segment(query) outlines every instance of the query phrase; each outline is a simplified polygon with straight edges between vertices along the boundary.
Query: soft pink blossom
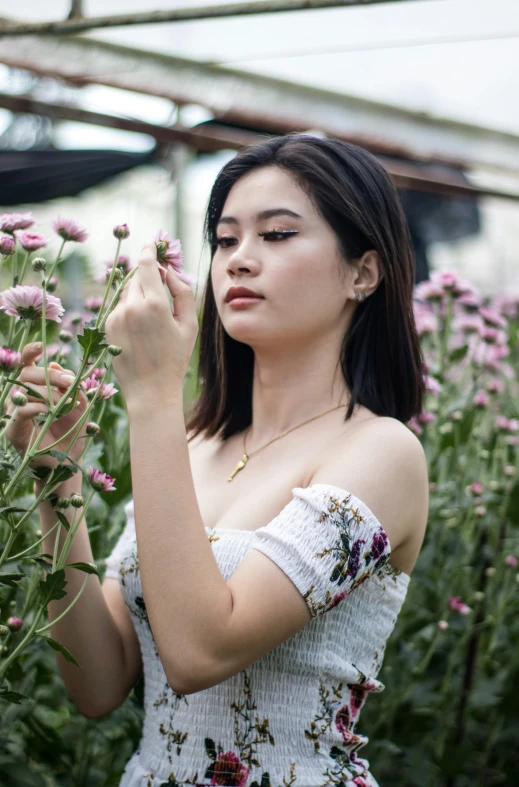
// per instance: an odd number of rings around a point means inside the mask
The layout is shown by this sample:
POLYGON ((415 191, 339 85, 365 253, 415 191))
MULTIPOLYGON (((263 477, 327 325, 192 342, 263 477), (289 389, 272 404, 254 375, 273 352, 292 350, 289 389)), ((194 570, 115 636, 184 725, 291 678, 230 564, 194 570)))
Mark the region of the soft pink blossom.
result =
POLYGON ((475 333, 479 334, 483 326, 482 320, 480 316, 475 314, 465 314, 456 316, 453 320, 452 327, 454 332, 460 332, 466 334, 471 333, 475 333))
POLYGON ((480 307, 479 313, 483 318, 486 324, 493 327, 500 328, 506 328, 508 324, 507 320, 495 311, 485 307, 480 307))
POLYGON ((466 282, 462 281, 458 274, 452 271, 434 271, 430 276, 430 280, 432 284, 443 289, 446 292, 450 292, 456 298, 469 293, 473 292, 472 287, 466 282))
POLYGON ((513 318, 517 316, 519 311, 519 294, 503 293, 504 294, 495 295, 492 299, 492 307, 505 316, 513 318))
POLYGON ((91 375, 99 379, 100 379, 105 375, 106 371, 106 369, 102 368, 94 368, 91 373, 91 375))
POLYGON ((20 213, 4 213, 0 218, 0 231, 7 232, 12 234, 17 230, 30 228, 35 223, 35 219, 33 218, 31 213, 22 214, 20 213))
POLYGON ((418 419, 420 423, 424 424, 428 424, 433 422, 438 419, 437 418, 436 414, 427 411, 423 411, 418 415, 418 419))
POLYGON ((465 604, 464 604, 459 596, 454 596, 449 598, 448 602, 450 607, 455 610, 462 614, 466 615, 466 614, 470 613, 471 609, 465 604))
POLYGON ((130 233, 129 226, 125 223, 126 224, 116 225, 113 229, 113 233, 114 237, 120 240, 123 240, 129 237, 130 233))
MULTIPOLYGON (((41 318, 43 298, 43 290, 39 287, 32 285, 18 285, 0 293, 0 308, 7 314, 18 319, 36 320, 41 318)), ((46 318, 60 323, 65 310, 59 298, 47 293, 46 298, 46 318)))
POLYGON ((487 384, 487 391, 494 393, 502 393, 504 390, 504 385, 503 381, 498 378, 494 378, 489 380, 487 384))
POLYGON ((517 470, 515 466, 514 465, 506 464, 503 468, 503 474, 506 476, 512 476, 516 474, 517 470))
POLYGON ((507 335, 502 331, 496 328, 490 327, 484 327, 479 330, 479 335, 482 340, 483 341, 488 344, 494 344, 501 345, 506 343, 507 339, 507 335))
POLYGON ((183 269, 183 255, 180 240, 176 239, 169 239, 166 230, 161 230, 156 234, 155 242, 157 249, 157 260, 164 265, 171 265, 177 273, 182 273, 183 269))
POLYGON ((4 256, 10 256, 14 254, 16 249, 16 244, 14 239, 10 235, 5 235, 0 238, 0 254, 4 256))
POLYGON ((107 399, 114 395, 118 392, 113 383, 105 383, 100 385, 99 380, 96 376, 91 375, 81 382, 81 385, 86 392, 99 389, 97 397, 99 399, 107 399))
POLYGON ((21 360, 21 353, 10 349, 5 347, 0 347, 0 370, 3 371, 9 372, 16 368, 20 364, 21 360))
POLYGON ((116 479, 91 466, 89 469, 90 483, 93 488, 98 491, 104 491, 104 492, 117 490, 113 484, 116 479))
POLYGON ((461 306, 468 312, 473 312, 478 310, 481 304, 481 299, 479 295, 473 291, 467 292, 460 295, 456 302, 460 306, 461 306))
POLYGON ((437 624, 438 629, 439 629, 443 631, 448 629, 449 625, 447 621, 443 620, 439 620, 437 624))
POLYGON ((424 336, 422 335, 433 333, 438 330, 438 320, 436 315, 430 310, 422 308, 415 308, 414 311, 415 324, 419 336, 424 336))
POLYGON ((6 622, 8 627, 13 631, 17 631, 22 627, 24 623, 23 619, 16 616, 10 616, 6 622))
POLYGON ((99 311, 103 302, 103 298, 100 296, 93 296, 85 299, 84 305, 86 309, 95 313, 99 311))
POLYGON ((480 495, 483 494, 484 490, 484 485, 479 482, 474 482, 470 485, 470 489, 472 493, 476 495, 480 495))
POLYGON ((481 407, 486 407, 489 403, 490 400, 488 394, 483 390, 479 390, 474 396, 473 402, 476 406, 481 407))
POLYGON ((415 288, 415 297, 424 301, 442 301, 445 296, 443 288, 441 286, 434 284, 430 281, 425 281, 419 283, 415 288))
POLYGON ((23 231, 16 232, 16 236, 22 247, 27 251, 35 251, 48 245, 48 239, 44 236, 38 233, 23 231))
POLYGON ((83 228, 76 222, 74 220, 65 218, 58 216, 53 222, 52 226, 55 232, 66 241, 84 242, 88 238, 88 234, 87 230, 83 228))
POLYGON ((427 391, 431 393, 435 396, 438 396, 441 391, 443 387, 441 383, 437 379, 430 375, 424 375, 424 380, 427 391))
POLYGON ((517 567, 519 562, 517 558, 513 555, 508 555, 505 559, 505 564, 509 566, 514 568, 517 567))
POLYGON ((65 356, 71 352, 71 346, 68 344, 52 343, 47 346, 47 358, 51 359, 56 357, 60 355, 65 356))
POLYGON ((420 425, 416 416, 413 416, 407 423, 408 428, 412 430, 416 435, 420 435, 423 433, 423 429, 420 425))

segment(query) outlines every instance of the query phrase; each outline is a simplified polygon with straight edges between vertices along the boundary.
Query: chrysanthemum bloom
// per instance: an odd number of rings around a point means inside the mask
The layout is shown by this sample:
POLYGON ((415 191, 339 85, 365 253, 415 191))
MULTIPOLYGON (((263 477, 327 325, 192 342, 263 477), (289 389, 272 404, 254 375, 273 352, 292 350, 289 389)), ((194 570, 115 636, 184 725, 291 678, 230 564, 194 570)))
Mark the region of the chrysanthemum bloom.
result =
POLYGON ((6 622, 8 627, 13 631, 17 631, 18 630, 22 627, 24 623, 23 619, 20 618, 15 616, 11 616, 6 622))
POLYGON ((93 296, 85 299, 85 308, 93 313, 97 313, 101 307, 103 302, 103 298, 99 296, 93 296))
POLYGON ((106 373, 106 369, 102 368, 94 368, 91 373, 91 376, 101 379, 105 374, 106 373))
POLYGON ((52 225, 55 232, 66 241, 83 242, 88 238, 88 232, 73 220, 64 218, 59 215, 54 221, 52 225))
POLYGON ((7 232, 12 234, 17 230, 30 228, 35 223, 35 219, 33 218, 31 213, 24 214, 18 213, 4 213, 0 218, 0 231, 7 232))
POLYGON ((100 399, 107 399, 114 395, 118 392, 113 383, 105 383, 100 385, 98 378, 92 375, 80 383, 87 395, 91 391, 99 390, 97 398, 100 399))
POLYGON ((113 229, 113 233, 114 237, 120 240, 123 240, 129 237, 130 231, 128 226, 126 223, 121 225, 116 225, 113 229))
POLYGON ((494 378, 489 380, 487 384, 487 390, 492 393, 502 393, 504 390, 504 385, 503 381, 498 378, 494 378))
POLYGON ((515 318, 519 312, 519 294, 506 293, 504 294, 495 295, 492 299, 492 307, 499 312, 508 317, 515 318))
POLYGON ((434 333, 438 328, 438 320, 436 315, 428 308, 422 308, 415 308, 414 311, 415 322, 418 334, 420 336, 427 334, 434 333))
POLYGON ((419 423, 417 418, 414 416, 408 421, 407 425, 415 434, 419 436, 423 433, 423 430, 419 423))
POLYGON ((434 284, 429 281, 425 281, 418 284, 415 288, 415 295, 419 300, 426 301, 442 301, 444 298, 444 291, 442 287, 434 284))
POLYGON ((9 372, 15 368, 20 364, 21 360, 21 353, 4 347, 0 347, 0 370, 2 371, 9 372))
MULTIPOLYGON (((43 298, 43 290, 37 286, 31 285, 18 285, 0 293, 0 308, 7 314, 18 319, 35 320, 41 319, 43 298)), ((46 318, 60 323, 65 310, 59 298, 48 293, 46 296, 46 318)))
POLYGON ((492 327, 501 328, 506 328, 508 323, 506 319, 494 311, 485 307, 480 307, 479 313, 483 318, 486 324, 492 327))
POLYGON ((4 256, 10 256, 14 254, 16 249, 16 244, 14 239, 10 235, 5 235, 0 238, 0 254, 4 256))
POLYGON ((454 318, 452 326, 454 332, 457 333, 471 334, 479 333, 483 326, 483 322, 480 316, 475 314, 467 314, 463 315, 459 315, 454 318))
POLYGON ((90 484, 97 491, 113 491, 117 488, 113 484, 116 479, 101 471, 92 467, 89 468, 90 484))
POLYGON ((435 421, 437 418, 436 414, 427 411, 423 411, 419 413, 418 418, 419 422, 423 424, 427 424, 435 421))
POLYGON ((463 307, 465 311, 469 312, 474 312, 478 311, 481 304, 481 299, 479 295, 472 291, 473 292, 467 292, 460 296, 457 300, 457 304, 463 307))
POLYGON ((475 495, 479 495, 483 494, 484 490, 484 485, 479 482, 473 482, 470 486, 470 491, 475 495))
POLYGON ((486 407, 490 401, 488 396, 485 391, 481 390, 476 393, 473 400, 474 404, 478 407, 486 407))
POLYGON ((509 566, 514 568, 517 567, 517 566, 519 562, 517 558, 513 555, 508 555, 505 559, 505 564, 509 566))
POLYGON ((48 245, 48 239, 41 234, 25 231, 16 232, 16 236, 23 248, 27 251, 35 251, 48 245))
POLYGON ((63 356, 68 355, 71 351, 71 345, 67 344, 52 343, 47 346, 47 358, 52 359, 58 357, 59 355, 63 356))
POLYGON ((461 280, 457 273, 450 271, 434 271, 430 276, 430 283, 441 288, 446 292, 450 292, 456 299, 465 294, 473 293, 472 287, 468 283, 461 280))
POLYGON ((454 596, 456 597, 449 597, 448 603, 451 608, 457 611, 461 614, 467 614, 471 611, 469 607, 461 601, 460 597, 454 596))
POLYGON ((435 396, 438 396, 441 391, 443 387, 441 383, 437 379, 430 375, 424 375, 424 379, 426 390, 431 393, 435 396))
POLYGON ((166 231, 160 230, 157 234, 155 240, 157 252, 157 260, 164 265, 170 265, 180 274, 183 270, 183 255, 180 240, 176 239, 169 239, 166 231))

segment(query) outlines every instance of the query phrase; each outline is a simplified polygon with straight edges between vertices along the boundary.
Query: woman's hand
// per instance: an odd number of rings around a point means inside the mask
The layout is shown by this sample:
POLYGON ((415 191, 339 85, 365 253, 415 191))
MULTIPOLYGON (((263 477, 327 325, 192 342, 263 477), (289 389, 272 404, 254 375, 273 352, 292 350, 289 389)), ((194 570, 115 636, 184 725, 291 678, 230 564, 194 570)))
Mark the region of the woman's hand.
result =
POLYGON ((112 365, 126 400, 128 406, 138 403, 160 402, 182 393, 184 379, 198 335, 198 323, 192 289, 189 285, 181 281, 172 267, 167 267, 164 277, 169 291, 174 299, 174 315, 164 286, 157 261, 155 244, 148 244, 143 248, 136 272, 121 293, 118 303, 106 321, 105 332, 108 343, 122 348, 122 353, 114 358, 112 365))
MULTIPOLYGON (((41 353, 41 346, 38 342, 24 346, 21 357, 24 367, 17 378, 37 391, 45 398, 45 402, 32 395, 24 388, 19 386, 28 398, 28 402, 24 407, 19 407, 14 420, 10 420, 5 433, 10 442, 23 457, 26 453, 35 423, 33 419, 39 413, 48 413, 48 394, 46 386, 44 368, 35 366, 34 361, 41 353)), ((43 449, 61 439, 77 422, 84 413, 88 403, 84 393, 79 388, 78 397, 78 405, 67 414, 54 421, 37 449, 43 449)), ((70 385, 61 379, 64 374, 74 377, 73 373, 52 361, 49 365, 49 375, 54 405, 60 400, 70 385)), ((54 467, 58 462, 53 456, 45 455, 33 459, 28 463, 33 468, 41 466, 54 467)), ((73 460, 78 461, 84 448, 84 441, 79 439, 67 453, 73 460)), ((71 440, 73 435, 69 435, 63 442, 54 446, 54 450, 65 451, 71 440)), ((15 409, 14 402, 9 398, 6 410, 8 415, 12 415, 15 409)), ((85 435, 86 423, 81 429, 80 436, 85 435)), ((41 427, 39 427, 35 435, 39 434, 41 427)))

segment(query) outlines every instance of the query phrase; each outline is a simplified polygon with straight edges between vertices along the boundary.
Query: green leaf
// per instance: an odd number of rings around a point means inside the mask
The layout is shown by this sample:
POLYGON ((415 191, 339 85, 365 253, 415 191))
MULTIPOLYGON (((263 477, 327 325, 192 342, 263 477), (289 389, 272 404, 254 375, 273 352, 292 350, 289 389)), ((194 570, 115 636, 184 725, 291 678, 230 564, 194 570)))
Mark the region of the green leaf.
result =
POLYGON ((62 598, 67 595, 66 591, 64 589, 67 583, 64 570, 60 568, 60 570, 47 574, 46 580, 39 580, 39 586, 40 594, 42 601, 45 606, 52 600, 57 600, 62 598))
POLYGON ((56 651, 60 652, 68 662, 69 661, 79 667, 81 666, 67 648, 63 645, 50 637, 40 634, 39 637, 44 640, 56 651))
POLYGON ((61 523, 65 528, 68 533, 70 530, 70 523, 65 515, 60 511, 56 511, 53 513, 55 513, 61 523))
POLYGON ((75 562, 77 563, 67 564, 65 568, 69 567, 73 567, 85 572, 89 574, 94 574, 99 576, 99 570, 97 566, 93 563, 79 562, 75 562))
POLYGON ((4 382, 14 382, 17 386, 21 386, 25 388, 30 395, 42 400, 46 402, 47 401, 43 395, 29 385, 25 383, 18 379, 7 378, 4 382))
POLYGON ((0 688, 0 700, 3 700, 17 704, 21 704, 22 700, 27 699, 31 698, 21 692, 11 691, 5 688, 0 688))
POLYGON ((464 358, 467 353, 469 348, 468 344, 466 344, 457 348, 450 352, 448 357, 451 362, 456 362, 464 358))
POLYGON ((52 556, 45 553, 41 553, 33 555, 26 555, 19 559, 31 559, 38 563, 41 567, 46 569, 52 571, 52 562, 49 563, 48 561, 43 558, 47 558, 52 561, 52 556))
POLYGON ((0 584, 4 584, 15 588, 17 587, 15 583, 20 581, 25 575, 24 573, 0 573, 0 584))
POLYGON ((86 356, 87 355, 99 353, 102 349, 108 346, 105 340, 104 332, 101 331, 97 328, 86 325, 84 327, 84 332, 82 335, 78 335, 77 340, 80 345, 84 348, 86 356))
POLYGON ((23 508, 15 506, 6 506, 1 508, 0 509, 0 518, 5 519, 7 518, 4 515, 4 514, 21 512, 19 513, 25 513, 28 509, 23 508))

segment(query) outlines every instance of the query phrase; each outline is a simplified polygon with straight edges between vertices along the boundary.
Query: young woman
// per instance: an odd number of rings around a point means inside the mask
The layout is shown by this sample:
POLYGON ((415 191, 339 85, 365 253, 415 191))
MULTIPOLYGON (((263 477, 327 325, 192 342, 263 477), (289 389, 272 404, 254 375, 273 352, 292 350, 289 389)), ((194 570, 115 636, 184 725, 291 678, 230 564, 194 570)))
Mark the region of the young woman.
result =
MULTIPOLYGON (((377 783, 360 751, 368 740, 356 727, 367 694, 384 690, 377 676, 424 538, 428 506, 428 476, 422 445, 405 424, 422 409, 424 365, 412 314, 413 256, 398 196, 385 170, 371 154, 353 145, 309 135, 289 135, 247 148, 222 168, 212 190, 205 224, 213 258, 203 300, 200 340, 201 394, 185 422, 181 386, 199 330, 191 290, 171 271, 165 279, 176 305, 173 318, 151 246, 144 248, 137 273, 106 325, 108 341, 124 347, 113 366, 129 407, 133 499, 126 507, 127 525, 110 557, 102 587, 93 576, 75 609, 53 628, 52 635, 81 657, 81 671, 57 657, 71 699, 86 717, 102 717, 122 704, 143 668, 145 679, 145 719, 140 745, 126 766, 120 787, 159 787, 164 784, 257 787, 375 787, 377 783)), ((70 561, 93 560, 86 528, 78 533, 70 561)), ((41 508, 42 529, 55 522, 45 503, 41 508)), ((78 492, 76 479, 69 480, 60 494, 78 492)), ((63 608, 57 600, 50 605, 52 618, 63 608)), ((69 577, 71 593, 83 578, 69 577)))

